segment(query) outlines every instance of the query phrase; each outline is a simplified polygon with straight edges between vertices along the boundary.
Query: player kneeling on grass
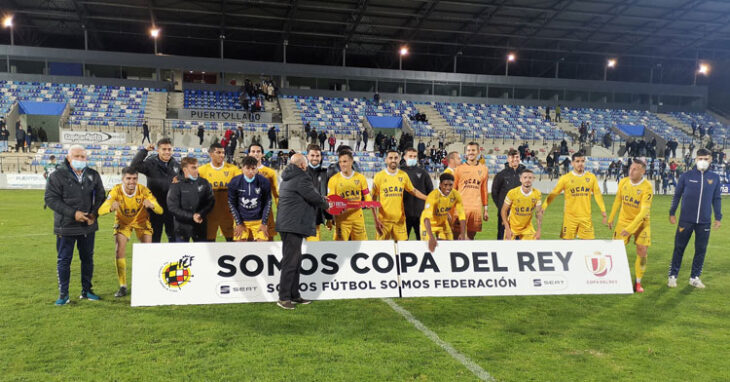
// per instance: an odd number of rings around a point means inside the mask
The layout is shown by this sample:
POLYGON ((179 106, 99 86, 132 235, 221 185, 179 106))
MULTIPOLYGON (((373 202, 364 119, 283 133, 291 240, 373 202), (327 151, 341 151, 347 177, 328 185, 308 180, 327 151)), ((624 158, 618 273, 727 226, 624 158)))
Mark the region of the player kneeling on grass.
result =
POLYGON ((428 241, 429 249, 432 253, 437 245, 437 239, 448 240, 453 240, 453 234, 451 228, 450 215, 450 211, 454 210, 459 220, 460 233, 458 239, 461 240, 466 240, 466 218, 460 193, 454 189, 454 176, 448 173, 442 173, 439 179, 440 180, 438 189, 434 190, 427 196, 424 209, 421 215, 422 239, 428 241))
POLYGON ((271 185, 264 175, 258 174, 258 160, 252 156, 245 156, 242 162, 242 167, 243 174, 233 178, 228 186, 228 204, 235 223, 233 241, 265 241, 269 240, 267 222, 272 208, 271 185))
POLYGON ((541 192, 531 187, 534 180, 534 173, 530 170, 526 169, 521 172, 520 178, 521 186, 511 189, 506 196, 501 211, 502 222, 505 229, 504 240, 540 240, 541 228, 543 213, 541 206, 541 192), (533 211, 537 220, 537 231, 532 225, 533 211))
POLYGON ((127 293, 126 266, 126 247, 133 230, 141 243, 151 243, 153 232, 148 209, 159 215, 163 213, 163 209, 147 187, 138 183, 138 172, 129 166, 122 170, 122 183, 115 186, 109 193, 106 200, 99 209, 99 216, 115 212, 115 222, 114 229, 116 260, 116 269, 120 287, 114 297, 124 297, 127 293))
POLYGON ((644 177, 646 166, 645 162, 635 159, 629 169, 629 177, 623 179, 619 182, 617 191, 609 218, 608 223, 609 228, 613 228, 614 217, 619 210, 618 220, 613 235, 613 240, 623 240, 626 246, 633 235, 637 254, 635 265, 635 272, 636 278, 635 291, 640 293, 644 291, 641 284, 642 277, 646 269, 647 253, 648 248, 651 244, 650 229, 650 212, 653 195, 653 189, 650 183, 644 177))

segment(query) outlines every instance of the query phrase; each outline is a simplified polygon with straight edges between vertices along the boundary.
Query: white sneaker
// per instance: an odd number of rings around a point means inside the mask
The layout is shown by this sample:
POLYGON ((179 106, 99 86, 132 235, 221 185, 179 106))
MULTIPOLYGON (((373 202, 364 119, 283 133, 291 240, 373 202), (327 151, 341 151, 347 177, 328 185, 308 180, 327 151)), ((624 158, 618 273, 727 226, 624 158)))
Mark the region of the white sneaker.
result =
POLYGON ((670 288, 676 288, 677 286, 677 280, 676 276, 669 276, 667 286, 670 288))
POLYGON ((694 278, 690 278, 689 282, 689 286, 690 285, 696 288, 703 289, 705 288, 705 286, 698 277, 694 278))

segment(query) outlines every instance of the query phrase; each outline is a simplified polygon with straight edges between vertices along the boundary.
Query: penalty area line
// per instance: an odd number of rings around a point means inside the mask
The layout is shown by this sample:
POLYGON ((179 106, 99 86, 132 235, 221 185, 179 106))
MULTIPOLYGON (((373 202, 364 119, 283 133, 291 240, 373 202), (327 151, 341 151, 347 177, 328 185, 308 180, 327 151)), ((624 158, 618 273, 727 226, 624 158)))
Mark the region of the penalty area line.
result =
POLYGON ((396 303, 396 302, 389 298, 384 298, 383 301, 387 304, 395 311, 402 315, 403 317, 428 338, 435 343, 445 351, 453 358, 458 361, 469 370, 477 377, 483 381, 497 381, 492 376, 475 362, 457 350, 451 345, 443 340, 434 332, 417 319, 407 310, 396 303))

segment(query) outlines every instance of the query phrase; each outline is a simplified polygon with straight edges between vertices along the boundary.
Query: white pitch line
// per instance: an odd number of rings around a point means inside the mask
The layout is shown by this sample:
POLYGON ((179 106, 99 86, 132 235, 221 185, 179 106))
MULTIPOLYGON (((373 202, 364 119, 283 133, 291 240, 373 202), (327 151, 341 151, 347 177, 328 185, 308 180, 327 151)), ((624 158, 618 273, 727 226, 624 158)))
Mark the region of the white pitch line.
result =
POLYGON ((443 340, 434 332, 417 319, 407 310, 396 303, 396 302, 389 298, 382 299, 394 310, 399 313, 416 328, 450 355, 471 371, 476 376, 483 381, 497 381, 491 375, 472 360, 458 351, 451 345, 443 340))

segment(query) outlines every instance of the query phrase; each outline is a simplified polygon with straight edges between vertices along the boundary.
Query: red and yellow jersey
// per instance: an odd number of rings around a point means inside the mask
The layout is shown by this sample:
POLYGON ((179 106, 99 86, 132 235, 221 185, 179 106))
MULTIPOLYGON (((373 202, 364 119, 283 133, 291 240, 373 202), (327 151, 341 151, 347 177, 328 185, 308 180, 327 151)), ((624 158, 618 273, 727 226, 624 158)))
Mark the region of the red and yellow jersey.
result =
POLYGON ((617 211, 620 206, 620 212, 618 216, 619 223, 627 225, 625 229, 630 233, 634 233, 639 226, 650 221, 650 210, 653 197, 653 189, 649 181, 643 179, 637 184, 633 184, 629 178, 625 177, 618 183, 618 190, 612 208, 609 221, 613 221, 617 211))
POLYGON ((271 191, 272 201, 274 205, 278 205, 279 194, 278 191, 278 178, 275 170, 269 167, 263 166, 258 167, 258 172, 266 178, 270 183, 271 187, 271 191))
POLYGON ((405 220, 405 214, 403 204, 403 192, 413 192, 414 187, 407 173, 398 169, 394 175, 390 173, 385 169, 376 174, 373 180, 372 196, 374 200, 378 200, 382 205, 378 210, 378 217, 381 221, 392 222, 400 222, 405 220))
MULTIPOLYGON (((366 178, 362 174, 355 172, 349 177, 345 177, 342 172, 338 172, 328 180, 328 195, 338 195, 349 201, 372 201, 366 178)), ((348 222, 354 222, 359 221, 364 222, 362 209, 357 208, 343 211, 340 215, 335 216, 335 223, 348 222)))
POLYGON ((467 163, 463 163, 456 168, 454 175, 455 179, 454 183, 454 187, 460 194, 463 200, 465 210, 481 210, 482 206, 488 205, 488 193, 487 189, 488 185, 488 170, 483 164, 471 165, 467 163))
POLYGON ((605 207, 604 203, 597 179, 594 174, 586 171, 581 175, 571 172, 560 177, 557 185, 549 195, 543 205, 543 209, 547 209, 548 205, 563 191, 565 195, 564 219, 566 217, 589 220, 591 219, 591 194, 595 197, 596 202, 601 211, 605 213, 605 207))
POLYGON ((220 214, 228 214, 230 217, 230 211, 228 207, 228 185, 235 176, 243 174, 241 169, 232 164, 224 162, 222 166, 218 168, 213 167, 212 162, 199 167, 199 176, 205 179, 210 183, 214 193, 215 201, 214 208, 208 216, 213 217, 220 216, 220 214))
POLYGON ((163 209, 147 187, 143 185, 138 184, 133 194, 128 195, 124 192, 122 184, 117 184, 109 193, 106 200, 99 209, 99 215, 104 215, 110 213, 110 209, 114 201, 119 202, 119 209, 117 209, 115 216, 115 224, 121 226, 146 229, 149 218, 149 213, 143 204, 145 199, 150 201, 154 205, 153 212, 159 214, 163 214, 163 209))
POLYGON ((430 193, 427 197, 421 217, 421 228, 426 227, 423 223, 425 219, 429 219, 432 227, 437 226, 444 227, 448 227, 448 217, 450 214, 455 216, 460 220, 466 220, 462 198, 458 191, 453 190, 447 195, 443 195, 438 187, 430 193))
POLYGON ((535 233, 532 223, 532 217, 535 209, 541 206, 541 192, 533 188, 530 193, 525 194, 522 189, 521 185, 509 191, 506 196, 504 201, 504 205, 509 207, 509 224, 510 228, 515 235, 519 235, 535 233))

